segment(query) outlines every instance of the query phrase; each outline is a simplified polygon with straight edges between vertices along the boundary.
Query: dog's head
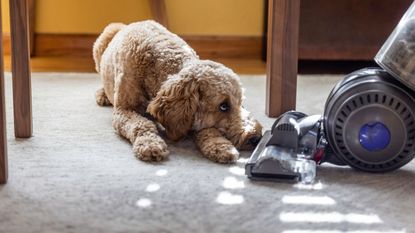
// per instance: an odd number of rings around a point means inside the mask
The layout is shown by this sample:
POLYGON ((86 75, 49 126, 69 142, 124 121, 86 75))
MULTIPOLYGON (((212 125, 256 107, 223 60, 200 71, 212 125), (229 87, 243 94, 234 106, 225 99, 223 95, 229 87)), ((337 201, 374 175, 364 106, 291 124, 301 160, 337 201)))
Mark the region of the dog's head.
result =
POLYGON ((188 64, 177 74, 169 77, 163 84, 157 95, 149 104, 147 111, 163 125, 169 138, 173 140, 178 140, 187 134, 190 130, 197 131, 207 128, 216 128, 239 149, 250 149, 254 148, 261 138, 262 131, 262 127, 257 120, 253 119, 250 114, 242 105, 242 101, 244 97, 239 78, 233 71, 218 63, 206 60, 188 64))

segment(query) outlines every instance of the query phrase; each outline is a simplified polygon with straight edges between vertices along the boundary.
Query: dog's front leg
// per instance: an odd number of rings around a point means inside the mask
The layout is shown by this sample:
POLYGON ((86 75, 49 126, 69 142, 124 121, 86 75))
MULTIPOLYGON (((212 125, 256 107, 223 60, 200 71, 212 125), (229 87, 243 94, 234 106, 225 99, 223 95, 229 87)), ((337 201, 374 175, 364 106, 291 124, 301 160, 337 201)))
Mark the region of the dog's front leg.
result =
POLYGON ((216 162, 223 163, 231 163, 236 161, 239 157, 239 153, 232 143, 221 134, 217 129, 213 128, 207 128, 195 133, 195 142, 198 147, 203 155, 209 159, 216 162))
POLYGON ((133 150, 138 158, 145 161, 160 161, 167 158, 169 151, 167 150, 167 146, 163 139, 159 136, 158 132, 157 127, 155 123, 140 115, 136 111, 127 110, 119 108, 115 108, 113 114, 113 126, 118 133, 126 138, 130 140, 133 145, 133 150))

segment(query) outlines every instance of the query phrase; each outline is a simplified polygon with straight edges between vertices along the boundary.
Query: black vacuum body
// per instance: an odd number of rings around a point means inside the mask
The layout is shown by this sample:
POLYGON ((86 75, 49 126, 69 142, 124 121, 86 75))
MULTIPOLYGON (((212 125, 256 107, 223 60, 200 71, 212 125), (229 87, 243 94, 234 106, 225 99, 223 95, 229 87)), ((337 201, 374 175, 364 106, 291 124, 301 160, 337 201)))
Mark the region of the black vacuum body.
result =
POLYGON ((324 161, 340 165, 348 165, 360 170, 372 172, 384 172, 393 170, 401 167, 413 159, 415 152, 414 142, 415 138, 415 100, 414 91, 398 81, 385 71, 379 68, 367 68, 352 73, 346 77, 334 87, 327 100, 325 107, 323 125, 324 135, 327 140, 330 152, 325 155, 324 161))

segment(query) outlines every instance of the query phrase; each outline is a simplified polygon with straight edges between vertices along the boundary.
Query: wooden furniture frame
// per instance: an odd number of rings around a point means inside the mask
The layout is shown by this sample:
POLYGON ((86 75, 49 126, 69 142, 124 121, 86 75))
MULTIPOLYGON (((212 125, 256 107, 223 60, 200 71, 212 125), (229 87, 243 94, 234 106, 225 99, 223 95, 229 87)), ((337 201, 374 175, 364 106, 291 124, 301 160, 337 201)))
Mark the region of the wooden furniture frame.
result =
MULTIPOLYGON (((284 112, 295 108, 296 96, 298 53, 298 45, 300 0, 270 0, 268 7, 268 31, 267 64, 266 105, 266 111, 269 116, 274 117, 284 112)), ((31 13, 30 17, 33 21, 34 4, 34 0, 9 0, 10 4, 11 37, 12 57, 13 98, 14 110, 15 136, 19 138, 27 138, 32 136, 32 116, 31 93, 30 66, 30 51, 33 51, 34 32, 32 23, 29 31, 29 9, 31 13)), ((7 148, 5 109, 4 76, 2 39, 0 36, 0 157, 0 184, 6 183, 8 177, 7 148)), ((162 0, 151 0, 152 10, 158 21, 167 26, 168 25, 165 9, 165 2, 162 0)), ((2 33, 1 26, 0 33, 2 33)))
MULTIPOLYGON (((9 0, 10 8, 11 47, 12 55, 12 69, 13 91, 14 119, 15 136, 19 138, 27 138, 32 136, 32 116, 31 93, 30 63, 29 34, 29 0, 9 0)), ((2 43, 0 43, 0 184, 7 182, 8 175, 6 127, 4 81, 3 56, 3 52, 2 43)))
POLYGON ((295 109, 296 101, 297 78, 298 62, 298 44, 300 5, 300 0, 268 0, 268 23, 267 46, 267 71, 266 94, 266 112, 269 117, 276 117, 286 111, 295 109))

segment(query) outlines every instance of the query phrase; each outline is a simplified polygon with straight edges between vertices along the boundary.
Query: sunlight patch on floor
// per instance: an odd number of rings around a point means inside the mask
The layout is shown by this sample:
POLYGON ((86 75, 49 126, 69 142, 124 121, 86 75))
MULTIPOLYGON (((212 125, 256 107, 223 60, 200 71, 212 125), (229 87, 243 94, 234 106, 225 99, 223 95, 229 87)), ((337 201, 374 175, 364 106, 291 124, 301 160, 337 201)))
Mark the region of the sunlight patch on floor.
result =
POLYGON ((223 187, 229 189, 240 189, 245 187, 244 182, 245 181, 239 180, 238 180, 234 177, 233 177, 230 176, 225 178, 222 184, 223 187))
POLYGON ((136 202, 136 206, 140 207, 141 208, 147 208, 151 206, 152 204, 151 200, 146 198, 141 198, 136 202))
POLYGON ((229 168, 229 172, 230 172, 235 175, 242 176, 246 175, 245 174, 245 169, 237 166, 234 166, 229 168))
POLYGON ((327 196, 299 196, 285 195, 284 197, 283 195, 282 202, 285 204, 294 204, 313 205, 332 205, 336 204, 336 201, 333 199, 327 196))
POLYGON ((156 171, 156 175, 159 176, 166 176, 168 173, 169 172, 165 169, 160 169, 156 171))
POLYGON ((313 184, 308 184, 298 183, 292 186, 295 188, 303 190, 319 190, 323 189, 323 184, 321 182, 317 182, 313 184))
POLYGON ((249 158, 239 158, 237 161, 237 163, 240 163, 244 165, 245 164, 248 162, 249 158))
POLYGON ((349 231, 331 230, 284 230, 286 231, 282 231, 282 233, 406 233, 406 231, 405 230, 395 231, 388 231, 368 230, 361 230, 349 231))
POLYGON ((304 222, 317 223, 321 222, 334 223, 338 223, 345 222, 352 223, 369 224, 382 223, 382 221, 378 215, 372 214, 366 215, 368 214, 359 214, 353 213, 347 214, 343 214, 336 212, 323 213, 311 212, 284 212, 280 214, 279 219, 283 222, 304 222))
POLYGON ((151 183, 153 184, 149 184, 146 188, 146 192, 155 192, 159 190, 160 189, 160 185, 155 183, 151 183))
POLYGON ((225 191, 221 192, 220 192, 216 200, 217 203, 225 205, 229 205, 242 204, 244 201, 244 199, 242 195, 233 194, 229 192, 225 191))

